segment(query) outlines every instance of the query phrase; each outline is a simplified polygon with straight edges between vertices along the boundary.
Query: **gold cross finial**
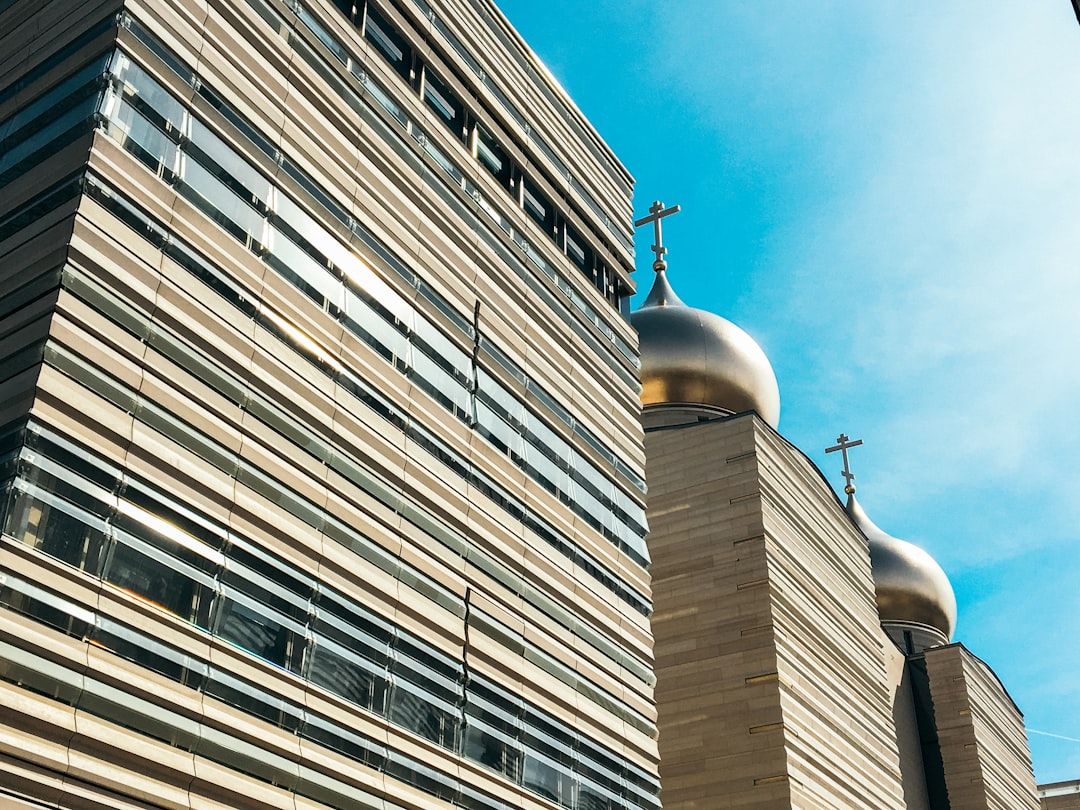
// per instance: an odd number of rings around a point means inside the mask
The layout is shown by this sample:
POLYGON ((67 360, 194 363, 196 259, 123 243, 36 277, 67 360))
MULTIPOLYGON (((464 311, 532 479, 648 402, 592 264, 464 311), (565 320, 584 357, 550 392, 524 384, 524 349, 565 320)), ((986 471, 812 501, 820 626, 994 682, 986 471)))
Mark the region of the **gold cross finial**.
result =
POLYGON ((846 480, 845 493, 849 495, 854 494, 856 488, 852 483, 855 477, 853 473, 851 473, 849 464, 848 449, 863 444, 862 439, 851 441, 846 434, 841 433, 837 439, 838 445, 825 449, 825 453, 830 453, 840 450, 842 453, 844 468, 842 475, 846 480))
POLYGON ((654 223, 654 235, 655 243, 650 248, 656 257, 652 268, 658 272, 666 269, 667 264, 663 257, 668 252, 662 243, 662 233, 661 222, 662 218, 679 212, 682 208, 678 205, 665 209, 663 203, 655 200, 648 210, 650 215, 634 221, 635 228, 650 222, 654 223))

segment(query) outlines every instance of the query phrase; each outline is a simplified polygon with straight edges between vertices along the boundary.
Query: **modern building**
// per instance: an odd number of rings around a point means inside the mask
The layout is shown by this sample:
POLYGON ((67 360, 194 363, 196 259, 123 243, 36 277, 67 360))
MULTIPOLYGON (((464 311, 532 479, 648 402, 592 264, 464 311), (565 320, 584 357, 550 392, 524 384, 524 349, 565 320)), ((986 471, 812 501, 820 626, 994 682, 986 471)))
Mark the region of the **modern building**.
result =
POLYGON ((1039 786, 1038 791, 1041 810, 1080 810, 1080 779, 1071 781, 1052 783, 1039 786))
POLYGON ((632 250, 631 177, 489 0, 89 0, 0 0, 0 802, 4 807, 127 808, 658 808, 657 756, 636 335, 627 320, 632 250))
POLYGON ((1039 807, 1022 716, 990 668, 951 637, 956 619, 956 602, 946 575, 928 553, 877 528, 856 500, 847 451, 858 444, 842 434, 832 451, 842 451, 848 501, 843 506, 814 464, 775 430, 779 417, 778 386, 767 357, 747 334, 721 317, 685 305, 671 289, 658 240, 655 283, 646 304, 631 317, 640 334, 652 568, 662 802, 665 810, 708 808, 918 810, 1035 810, 1039 807))

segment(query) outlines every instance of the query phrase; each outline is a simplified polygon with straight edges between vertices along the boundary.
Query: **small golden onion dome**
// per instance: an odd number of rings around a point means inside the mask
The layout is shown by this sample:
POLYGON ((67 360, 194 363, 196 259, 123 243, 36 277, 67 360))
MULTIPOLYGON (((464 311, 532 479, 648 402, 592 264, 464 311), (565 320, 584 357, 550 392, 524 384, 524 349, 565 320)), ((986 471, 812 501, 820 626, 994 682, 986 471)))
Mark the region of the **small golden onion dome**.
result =
POLYGON ((642 307, 630 315, 640 337, 642 402, 645 409, 662 406, 701 407, 730 414, 754 410, 775 429, 779 419, 779 392, 774 372, 764 352, 746 332, 720 316, 685 305, 673 291, 662 266, 657 268, 654 286, 642 307))
POLYGON ((946 574, 929 553, 913 544, 888 535, 871 521, 853 494, 849 494, 846 510, 856 525, 868 539, 879 617, 883 625, 891 622, 929 626, 944 634, 946 642, 950 639, 956 623, 957 611, 955 595, 946 574))

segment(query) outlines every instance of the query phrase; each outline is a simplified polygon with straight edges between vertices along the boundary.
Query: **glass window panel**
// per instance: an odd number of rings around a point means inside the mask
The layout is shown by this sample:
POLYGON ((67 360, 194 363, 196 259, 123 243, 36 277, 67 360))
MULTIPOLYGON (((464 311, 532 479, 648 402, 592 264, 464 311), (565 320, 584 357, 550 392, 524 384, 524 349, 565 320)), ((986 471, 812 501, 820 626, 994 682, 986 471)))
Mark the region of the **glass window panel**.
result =
POLYGON ((221 581, 229 586, 299 622, 305 622, 308 611, 308 599, 294 593, 245 567, 229 561, 221 575, 221 581))
POLYGON ((99 616, 93 638, 95 643, 128 660, 191 688, 200 689, 208 671, 208 665, 203 661, 107 617, 99 616))
POLYGON ((493 136, 482 127, 478 125, 476 129, 476 144, 477 156, 479 160, 491 174, 495 176, 504 187, 509 188, 511 176, 511 162, 505 152, 493 136))
POLYGON ((342 267, 349 289, 366 302, 373 310, 381 313, 388 321, 395 322, 406 328, 412 328, 417 317, 413 306, 369 267, 366 262, 358 258, 350 258, 342 267))
MULTIPOLYGON (((463 107, 461 103, 444 83, 434 75, 430 68, 425 68, 424 87, 424 98, 427 103, 452 130, 460 130, 460 124, 463 113, 463 107)), ((456 133, 460 135, 460 131, 456 133)))
POLYGON ((152 553, 143 543, 138 550, 131 545, 138 542, 125 537, 123 542, 115 543, 104 574, 105 580, 169 611, 203 628, 208 628, 213 591, 196 581, 192 576, 193 572, 182 573, 178 568, 187 568, 177 561, 169 561, 162 555, 152 553))
POLYGON ((317 303, 323 306, 329 303, 341 310, 344 303, 344 288, 341 280, 334 276, 326 265, 317 262, 300 248, 281 231, 273 226, 268 226, 269 249, 273 258, 275 267, 283 272, 290 281, 317 303))
POLYGON ((464 179, 462 171, 436 146, 432 140, 425 135, 423 138, 423 148, 443 170, 453 178, 456 184, 461 185, 464 179))
POLYGON ((467 720, 463 735, 463 755, 468 759, 505 775, 513 781, 517 782, 521 772, 522 753, 519 746, 515 741, 503 734, 474 720, 467 720))
POLYGON ((44 492, 38 491, 38 497, 17 486, 12 489, 4 529, 5 533, 42 552, 94 575, 99 574, 107 542, 106 528, 103 520, 44 492))
POLYGON ((199 199, 193 199, 202 209, 236 236, 245 242, 249 239, 260 245, 265 244, 264 220, 261 215, 197 162, 185 157, 181 162, 183 180, 188 188, 196 194, 199 199))
POLYGON ((531 443, 540 448, 546 449, 548 455, 561 467, 565 469, 569 467, 570 446, 568 442, 555 432, 541 419, 530 414, 526 426, 526 431, 530 438, 531 443))
POLYGON ((535 710, 529 710, 525 720, 525 734, 523 738, 526 746, 557 763, 572 766, 576 763, 577 757, 574 749, 577 735, 560 723, 549 717, 538 714, 535 710))
POLYGON ((0 642, 0 678, 7 681, 70 706, 74 706, 83 689, 84 679, 81 674, 29 652, 4 642, 0 642))
POLYGON ((428 353, 441 364, 464 381, 469 379, 471 368, 471 356, 451 340, 439 329, 425 319, 418 316, 415 325, 415 335, 425 346, 428 353))
POLYGON ((570 774, 553 761, 530 750, 525 750, 522 784, 529 790, 566 807, 574 807, 574 781, 570 774))
POLYGON ((376 664, 381 671, 386 668, 390 659, 390 640, 376 628, 369 625, 360 624, 327 613, 319 609, 310 626, 320 635, 376 664))
POLYGON ((299 778, 299 765, 293 760, 269 751, 265 745, 258 742, 252 742, 205 723, 201 728, 200 738, 197 745, 196 754, 283 789, 288 793, 292 791, 299 778))
POLYGON ((448 674, 438 671, 428 663, 424 663, 397 654, 391 666, 391 671, 397 681, 407 681, 432 696, 453 705, 461 703, 463 696, 460 671, 448 674))
POLYGON ((305 600, 311 597, 316 583, 312 578, 267 551, 240 537, 232 534, 227 554, 228 558, 242 564, 246 567, 305 600))
POLYGON ((519 697, 509 692, 482 676, 471 675, 467 687, 467 702, 465 708, 467 714, 480 720, 485 725, 499 729, 515 737, 519 737, 522 727, 523 700, 519 697))
POLYGON ((300 733, 302 737, 311 740, 375 769, 380 769, 385 765, 387 758, 387 750, 385 746, 369 738, 360 735, 330 720, 308 713, 300 733))
POLYGON ((252 197, 266 204, 269 200, 271 187, 270 181, 254 168, 231 147, 198 119, 192 118, 190 137, 192 143, 231 177, 235 182, 234 187, 239 186, 246 190, 252 197))
POLYGON ((490 403, 495 410, 516 426, 523 426, 526 422, 526 410, 523 404, 497 380, 480 367, 477 373, 479 390, 490 403))
POLYGON ((392 722, 438 744, 453 750, 457 748, 459 720, 457 712, 454 707, 424 694, 420 689, 405 682, 399 681, 394 683, 391 690, 387 715, 392 722))
POLYGON ((85 678, 84 688, 76 703, 80 710, 134 730, 183 750, 192 751, 197 745, 201 724, 197 721, 168 710, 125 690, 101 682, 93 678, 85 678))
POLYGON ((484 195, 480 193, 477 189, 473 188, 470 193, 473 198, 478 204, 483 212, 499 226, 502 230, 508 234, 511 232, 511 226, 508 220, 504 218, 501 211, 484 195))
POLYGON ((309 650, 306 677, 313 683, 359 706, 379 714, 386 714, 387 673, 385 667, 326 639, 315 636, 309 650))
POLYGON ((343 272, 348 271, 357 273, 356 263, 360 261, 345 245, 341 240, 298 205, 289 197, 278 190, 275 196, 275 211, 280 218, 321 256, 327 258, 337 268, 343 272))
POLYGON ((526 179, 523 183, 523 204, 526 211, 536 222, 545 228, 550 228, 554 223, 554 209, 544 194, 526 179))
POLYGON ((67 635, 82 639, 88 635, 96 618, 93 612, 48 590, 9 574, 4 579, 0 588, 0 604, 52 627, 67 635))
POLYGON ((390 751, 385 769, 386 773, 426 792, 448 801, 453 799, 457 793, 457 779, 426 766, 414 759, 394 751, 390 751))
POLYGON ((390 63, 398 73, 408 80, 411 69, 411 50, 405 40, 397 32, 372 6, 368 3, 365 30, 365 36, 390 63))
POLYGON ((358 336, 378 351, 391 362, 408 365, 411 349, 410 343, 405 335, 373 310, 369 304, 350 290, 346 289, 344 295, 346 319, 345 325, 358 336))
MULTIPOLYGON (((204 575, 194 577, 205 584, 211 584, 210 577, 218 572, 225 559, 217 548, 186 532, 172 522, 138 506, 126 497, 118 500, 118 510, 112 521, 112 525, 143 542, 136 545, 139 549, 144 542, 158 551, 154 555, 161 560, 178 560, 204 575)), ((211 535, 211 541, 219 541, 217 537, 211 535)), ((128 496, 129 492, 125 487, 124 495, 128 496)))
POLYGON ((532 475, 557 489, 564 489, 568 486, 569 480, 568 473, 560 468, 542 452, 530 443, 526 448, 527 467, 532 475))
POLYGON ((517 241, 527 259, 550 279, 554 281, 558 279, 555 272, 537 249, 526 239, 521 234, 517 234, 517 241))
POLYGON ((591 270, 592 260, 591 250, 587 246, 582 238, 571 228, 567 226, 565 236, 566 252, 567 256, 581 269, 585 271, 591 270))
POLYGON ((114 69, 127 86, 129 94, 137 95, 143 107, 153 111, 168 128, 181 130, 186 112, 182 103, 176 99, 141 67, 126 57, 114 63, 114 69))
POLYGON ((505 805, 496 799, 462 782, 454 804, 466 810, 501 810, 505 805))
POLYGON ((263 719, 279 727, 295 732, 302 726, 304 714, 303 708, 261 688, 256 684, 236 677, 216 667, 211 667, 204 690, 205 694, 247 713, 263 719))
POLYGON ((420 351, 414 351, 411 356, 413 372, 410 376, 428 393, 449 409, 463 417, 470 412, 471 398, 470 392, 463 386, 461 382, 420 351))
POLYGON ((30 423, 25 435, 27 447, 35 449, 66 469, 72 471, 80 478, 89 480, 104 490, 111 492, 116 490, 120 481, 121 471, 117 466, 98 457, 78 444, 63 437, 40 425, 30 423))
POLYGON ((407 124, 408 118, 401 109, 373 78, 367 76, 364 80, 364 85, 368 94, 373 97, 380 106, 403 126, 407 124))
POLYGON ((39 498, 50 494, 79 507, 81 511, 104 517, 110 516, 116 503, 110 491, 81 477, 44 455, 27 451, 22 454, 21 464, 22 478, 30 485, 37 485, 39 498))
POLYGON ((218 614, 216 635, 269 662, 288 669, 294 661, 298 670, 301 659, 303 642, 302 628, 290 624, 277 612, 234 595, 223 600, 218 614))
POLYGON ((387 648, 397 632, 389 622, 378 616, 365 606, 341 594, 324 589, 317 597, 317 619, 340 623, 340 626, 361 631, 363 635, 379 645, 380 649, 387 648))
POLYGON ((348 53, 337 40, 328 33, 303 6, 298 6, 297 13, 300 19, 333 54, 344 66, 350 62, 348 53))
POLYGON ((523 441, 519 433, 509 425, 485 404, 477 401, 476 408, 477 420, 480 433, 501 451, 517 458, 523 458, 523 441))
POLYGON ((591 781, 579 777, 578 784, 577 802, 576 807, 580 810, 623 810, 624 806, 620 797, 591 781))

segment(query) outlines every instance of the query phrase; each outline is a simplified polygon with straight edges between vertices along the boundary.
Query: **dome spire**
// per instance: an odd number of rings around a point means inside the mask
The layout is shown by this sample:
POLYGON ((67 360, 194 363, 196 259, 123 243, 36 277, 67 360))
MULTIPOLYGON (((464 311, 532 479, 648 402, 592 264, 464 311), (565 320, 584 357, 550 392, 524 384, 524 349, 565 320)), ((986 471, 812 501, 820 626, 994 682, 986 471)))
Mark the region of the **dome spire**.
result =
POLYGON ((741 329, 718 315, 685 305, 673 291, 666 277, 666 248, 663 244, 661 220, 681 210, 677 204, 666 209, 662 202, 656 201, 650 206, 648 215, 635 221, 637 227, 653 223, 655 282, 644 304, 631 315, 631 323, 639 333, 643 414, 651 420, 654 413, 661 420, 687 418, 697 422, 704 416, 733 414, 754 409, 766 423, 775 428, 779 418, 779 391, 771 365, 759 346, 741 329))
POLYGON ((845 492, 848 496, 845 509, 852 522, 867 539, 879 617, 884 629, 902 649, 909 653, 948 643, 956 623, 956 602, 952 587, 945 573, 929 553, 915 545, 887 534, 868 517, 855 496, 854 475, 850 469, 848 449, 862 444, 862 440, 852 441, 842 432, 835 446, 825 449, 826 453, 842 451, 844 463, 845 492))

